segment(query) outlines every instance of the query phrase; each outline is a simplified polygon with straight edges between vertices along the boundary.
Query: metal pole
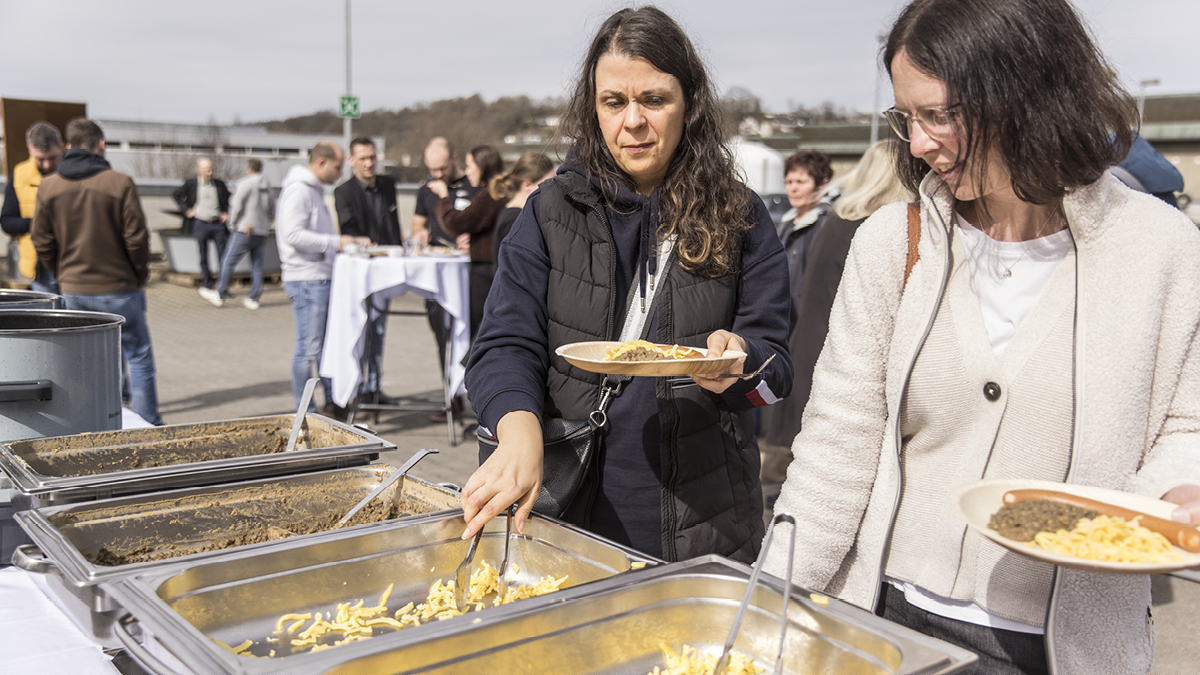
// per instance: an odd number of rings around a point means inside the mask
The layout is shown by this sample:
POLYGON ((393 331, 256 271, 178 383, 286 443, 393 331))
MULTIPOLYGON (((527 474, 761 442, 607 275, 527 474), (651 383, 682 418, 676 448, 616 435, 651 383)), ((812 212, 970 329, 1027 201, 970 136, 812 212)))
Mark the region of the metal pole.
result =
MULTIPOLYGON (((882 74, 883 69, 877 52, 876 63, 876 68, 874 92, 874 104, 871 117, 871 122, 870 145, 875 144, 879 138, 879 123, 881 115, 881 108, 882 74)), ((887 34, 879 34, 877 39, 881 47, 887 38, 887 34)))
POLYGON ((1139 84, 1139 91, 1137 99, 1138 117, 1139 125, 1143 122, 1145 94, 1145 91, 1148 86, 1152 86, 1160 84, 1159 78, 1142 80, 1139 84))
MULTIPOLYGON (((352 96, 351 73, 351 13, 350 0, 344 0, 345 12, 345 96, 352 96)), ((344 147, 348 153, 352 136, 352 119, 349 117, 345 117, 343 123, 344 147)))

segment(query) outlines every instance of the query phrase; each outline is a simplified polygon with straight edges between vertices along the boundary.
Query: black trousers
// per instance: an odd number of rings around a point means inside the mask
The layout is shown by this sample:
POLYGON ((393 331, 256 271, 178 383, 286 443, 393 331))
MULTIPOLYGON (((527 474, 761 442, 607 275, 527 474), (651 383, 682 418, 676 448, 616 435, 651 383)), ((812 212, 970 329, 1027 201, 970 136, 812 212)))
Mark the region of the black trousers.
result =
POLYGON ((201 283, 206 288, 214 288, 216 276, 220 271, 221 262, 224 258, 229 232, 224 224, 217 222, 207 222, 193 218, 192 223, 193 234, 199 246, 199 264, 201 272, 201 283), (210 272, 207 241, 214 240, 217 249, 216 272, 210 272))
POLYGON ((910 605, 902 592, 885 582, 881 590, 880 601, 875 613, 884 618, 924 634, 972 651, 979 656, 979 661, 961 673, 971 675, 1049 675, 1044 636, 987 627, 940 616, 910 605))

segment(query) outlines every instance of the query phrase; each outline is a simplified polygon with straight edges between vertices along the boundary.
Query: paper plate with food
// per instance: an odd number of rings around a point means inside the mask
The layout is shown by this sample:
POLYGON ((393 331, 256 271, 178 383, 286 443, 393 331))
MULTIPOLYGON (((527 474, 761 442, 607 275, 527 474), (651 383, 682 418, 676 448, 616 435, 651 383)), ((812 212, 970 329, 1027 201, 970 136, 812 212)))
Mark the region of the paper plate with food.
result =
POLYGON ((618 374, 634 376, 680 376, 719 373, 728 370, 737 360, 746 356, 744 352, 729 349, 720 357, 706 357, 706 348, 656 344, 646 341, 639 340, 626 342, 606 341, 580 342, 561 346, 555 352, 574 366, 587 371, 605 374, 618 374))
POLYGON ((982 535, 1011 550, 1029 557, 1062 566, 1092 571, 1133 574, 1165 573, 1200 566, 1200 530, 1169 519, 1177 504, 1130 493, 1095 487, 1031 480, 986 479, 962 485, 950 494, 951 507, 957 516, 982 535))

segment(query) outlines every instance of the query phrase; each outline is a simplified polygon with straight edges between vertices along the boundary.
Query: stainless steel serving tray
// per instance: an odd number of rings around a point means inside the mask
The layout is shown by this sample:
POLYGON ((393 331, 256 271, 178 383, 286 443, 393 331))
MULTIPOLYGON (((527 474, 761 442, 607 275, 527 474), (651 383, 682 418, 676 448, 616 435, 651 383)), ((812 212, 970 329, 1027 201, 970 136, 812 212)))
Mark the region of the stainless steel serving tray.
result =
MULTIPOLYGON (((424 627, 424 634, 400 632, 296 657, 263 659, 235 655, 213 644, 208 636, 215 631, 184 631, 168 622, 170 595, 161 586, 153 613, 141 601, 154 590, 139 579, 123 580, 121 592, 129 595, 134 618, 125 623, 140 622, 149 651, 122 626, 127 645, 152 673, 165 675, 169 672, 320 675, 460 675, 467 672, 494 675, 646 675, 656 666, 664 666, 659 646, 662 642, 679 651, 686 644, 708 653, 719 654, 750 575, 747 566, 711 556, 621 576, 481 613, 477 623, 455 619, 424 627), (168 650, 170 666, 149 652, 168 650)), ((807 593, 794 588, 788 616, 789 626, 784 664, 785 672, 795 675, 839 674, 876 675, 940 675, 959 671, 977 659, 970 652, 915 632, 834 599, 812 600, 807 593)), ((734 648, 757 659, 760 665, 772 666, 778 645, 782 581, 766 577, 755 594, 734 648)))
MULTIPOLYGON (((273 634, 282 614, 333 611, 338 603, 377 603, 388 585, 395 584, 388 603, 389 614, 409 602, 423 603, 435 580, 449 581, 469 546, 460 537, 464 527, 460 512, 395 526, 380 525, 362 528, 355 536, 257 552, 252 556, 233 556, 199 564, 182 571, 133 575, 105 585, 112 597, 152 630, 169 652, 196 673, 292 673, 322 653, 347 651, 353 644, 312 652, 290 653, 290 637, 273 634), (266 657, 274 648, 274 658, 236 656, 213 642, 214 638, 232 646, 253 639, 252 654, 266 657)), ((534 515, 513 543, 512 559, 519 566, 518 582, 532 585, 546 575, 567 576, 566 590, 502 606, 464 615, 401 630, 377 629, 377 640, 385 637, 405 643, 422 641, 446 628, 470 626, 493 613, 501 614, 537 601, 556 602, 559 595, 582 591, 591 582, 623 575, 638 561, 654 565, 660 562, 571 526, 534 515)), ((501 515, 487 526, 474 560, 498 567, 502 554, 505 520, 501 515)))
POLYGON ((294 451, 284 452, 294 415, 273 416, 92 433, 14 441, 0 445, 0 466, 23 494, 13 501, 20 509, 100 499, 172 489, 367 464, 382 451, 395 449, 395 445, 355 427, 315 414, 307 415, 294 451))
MULTIPOLYGON (((249 555, 289 539, 243 544, 265 530, 268 525, 301 529, 297 524, 316 519, 334 520, 364 497, 394 470, 388 465, 375 465, 107 500, 39 508, 19 513, 14 517, 34 541, 37 551, 20 550, 13 561, 25 570, 50 576, 53 589, 82 601, 91 613, 93 637, 104 640, 111 637, 112 612, 120 607, 105 594, 101 583, 127 575, 163 569, 176 569, 232 554, 249 555), (195 551, 175 557, 107 566, 94 562, 102 547, 117 553, 141 550, 171 550, 195 551)), ((374 503, 395 507, 398 514, 392 522, 401 522, 458 508, 461 502, 457 492, 407 474, 382 493, 374 503)), ((305 540, 327 533, 298 534, 290 539, 305 540)), ((368 525, 353 525, 338 532, 350 533, 368 525)))

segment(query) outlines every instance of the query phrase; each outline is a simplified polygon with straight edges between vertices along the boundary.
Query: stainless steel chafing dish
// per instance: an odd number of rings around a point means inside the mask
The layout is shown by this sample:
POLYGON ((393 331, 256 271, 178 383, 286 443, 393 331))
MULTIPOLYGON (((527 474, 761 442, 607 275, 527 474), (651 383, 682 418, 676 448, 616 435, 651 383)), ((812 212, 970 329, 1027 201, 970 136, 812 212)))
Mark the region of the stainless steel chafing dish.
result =
MULTIPOLYGON (((291 653, 288 634, 277 644, 276 623, 282 615, 295 612, 330 612, 339 603, 377 603, 388 585, 395 584, 387 606, 393 612, 409 602, 424 603, 433 582, 451 580, 470 543, 459 538, 464 526, 460 512, 394 527, 376 526, 362 529, 355 537, 323 541, 207 562, 181 571, 134 575, 109 584, 109 593, 155 634, 169 653, 197 673, 298 672, 315 657, 328 652, 349 653, 352 644, 314 652, 291 653), (233 645, 253 639, 250 653, 266 657, 274 648, 275 658, 238 657, 216 644, 213 639, 233 645)), ((511 558, 519 565, 518 583, 531 584, 548 575, 569 577, 564 587, 577 592, 594 582, 630 571, 634 562, 659 563, 636 552, 565 524, 536 516, 528 521, 521 535, 514 535, 511 558)), ((471 626, 493 613, 503 615, 514 608, 540 601, 552 602, 567 590, 509 604, 480 611, 401 630, 376 629, 380 635, 366 642, 388 638, 404 643, 421 642, 453 626, 471 626)), ((476 551, 476 566, 485 561, 497 568, 503 553, 505 526, 503 515, 489 523, 476 551)))
MULTIPOLYGON (((268 525, 310 530, 314 520, 331 523, 377 486, 393 469, 384 464, 114 499, 40 508, 19 513, 15 517, 34 541, 37 549, 19 548, 13 562, 26 570, 49 575, 52 588, 79 599, 91 610, 92 635, 111 644, 112 611, 118 608, 104 592, 102 582, 139 572, 178 568, 231 554, 251 555, 280 541, 262 540, 268 525), (145 552, 131 557, 154 558, 154 550, 181 554, 173 557, 106 566, 96 562, 102 548, 114 553, 145 552)), ((406 474, 374 500, 382 513, 394 506, 397 522, 455 509, 461 504, 458 493, 406 474)), ((339 531, 342 536, 368 526, 359 525, 339 531)), ((291 539, 305 540, 320 535, 298 534, 291 539)))
POLYGON ((172 489, 367 464, 382 451, 395 449, 394 445, 364 431, 315 414, 307 414, 295 451, 283 452, 295 416, 272 416, 32 439, 0 444, 0 466, 22 493, 13 499, 18 509, 84 501, 172 489))
MULTIPOLYGON (((119 633, 136 657, 155 674, 174 672, 319 675, 442 675, 476 673, 515 675, 644 675, 663 663, 660 642, 680 651, 684 644, 718 655, 746 586, 748 567, 712 556, 615 577, 488 611, 471 623, 470 615, 338 647, 297 656, 265 659, 237 656, 214 644, 210 638, 237 640, 252 633, 257 621, 224 616, 240 608, 211 597, 189 595, 189 585, 162 578, 138 577, 123 580, 117 592, 132 612, 119 633), (144 644, 132 638, 140 629, 144 644)), ((976 660, 972 653, 920 634, 833 599, 811 600, 808 593, 793 588, 784 664, 786 674, 930 675, 956 672, 976 660)), ((754 594, 734 648, 770 665, 778 648, 782 581, 766 577, 754 594)))

